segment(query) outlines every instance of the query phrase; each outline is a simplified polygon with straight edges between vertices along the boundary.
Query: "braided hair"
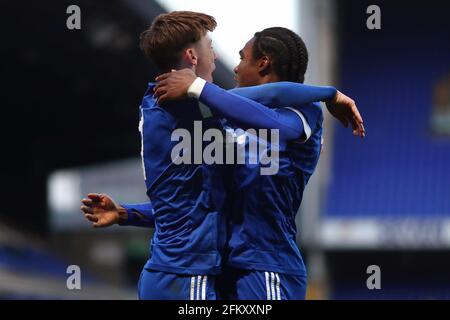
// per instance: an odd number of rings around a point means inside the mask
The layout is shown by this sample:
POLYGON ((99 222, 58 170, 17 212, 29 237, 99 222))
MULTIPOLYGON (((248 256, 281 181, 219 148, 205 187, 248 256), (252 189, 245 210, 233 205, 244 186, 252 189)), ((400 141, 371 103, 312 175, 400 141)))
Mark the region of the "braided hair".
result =
POLYGON ((253 47, 253 55, 254 59, 259 59, 264 56, 269 56, 272 60, 272 66, 275 72, 280 78, 281 81, 286 81, 302 83, 304 82, 308 63, 308 52, 305 44, 299 35, 288 29, 280 27, 272 27, 274 28, 269 28, 255 34, 255 41, 253 47))

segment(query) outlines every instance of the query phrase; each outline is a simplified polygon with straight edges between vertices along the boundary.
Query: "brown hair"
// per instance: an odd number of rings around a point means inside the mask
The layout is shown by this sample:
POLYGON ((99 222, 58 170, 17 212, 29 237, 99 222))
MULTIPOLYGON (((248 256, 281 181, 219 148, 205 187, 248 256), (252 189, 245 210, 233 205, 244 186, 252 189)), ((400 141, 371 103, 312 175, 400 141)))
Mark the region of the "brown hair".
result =
POLYGON ((140 47, 145 53, 156 65, 162 71, 166 71, 177 66, 181 58, 182 51, 189 45, 198 41, 209 31, 213 31, 217 25, 215 19, 211 16, 201 13, 186 11, 176 11, 169 13, 160 15, 155 19, 150 27, 140 35, 140 47))

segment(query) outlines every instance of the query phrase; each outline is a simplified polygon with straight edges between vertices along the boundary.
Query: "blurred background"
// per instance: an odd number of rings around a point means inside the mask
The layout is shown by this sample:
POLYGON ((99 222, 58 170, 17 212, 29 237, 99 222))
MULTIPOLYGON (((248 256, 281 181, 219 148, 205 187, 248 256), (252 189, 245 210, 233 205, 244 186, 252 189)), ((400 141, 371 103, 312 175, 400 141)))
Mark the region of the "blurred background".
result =
POLYGON ((234 86, 232 69, 239 61, 238 52, 255 32, 271 26, 286 26, 302 35, 310 52, 310 62, 306 83, 335 86, 355 99, 365 119, 368 134, 365 140, 355 139, 335 121, 326 116, 324 149, 318 169, 308 185, 298 220, 298 243, 306 260, 309 274, 308 299, 450 299, 450 3, 436 0, 418 4, 407 1, 289 0, 267 1, 154 0, 64 1, 3 1, 0 5, 1 21, 2 108, 0 174, 1 179, 0 232, 0 299, 136 299, 139 274, 147 258, 152 230, 119 226, 101 230, 92 229, 79 210, 80 200, 89 192, 103 192, 124 203, 145 202, 146 198, 139 156, 138 107, 147 84, 157 73, 138 48, 138 36, 158 14, 174 10, 201 11, 215 16, 219 26, 213 35, 215 48, 220 58, 215 76, 216 83, 229 89, 234 86), (81 30, 68 30, 66 8, 73 3, 81 8, 81 30), (377 4, 381 10, 381 30, 369 30, 366 25, 368 6, 377 4), (70 265, 80 266, 82 290, 69 290, 66 285, 70 265), (369 290, 367 268, 372 265, 380 266, 382 290, 369 290))

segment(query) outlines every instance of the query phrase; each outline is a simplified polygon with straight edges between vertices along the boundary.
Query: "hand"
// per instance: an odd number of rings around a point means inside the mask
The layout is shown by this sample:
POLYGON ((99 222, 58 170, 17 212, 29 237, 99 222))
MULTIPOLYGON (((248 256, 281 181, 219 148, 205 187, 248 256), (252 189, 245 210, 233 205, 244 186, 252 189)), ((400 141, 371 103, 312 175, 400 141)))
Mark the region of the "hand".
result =
POLYGON ((157 77, 156 80, 158 83, 154 90, 154 95, 157 99, 159 103, 169 100, 178 100, 187 98, 187 92, 190 85, 194 82, 197 77, 195 73, 190 69, 183 69, 179 71, 172 70, 172 72, 163 74, 157 77))
POLYGON ((97 228, 108 227, 115 224, 119 223, 124 218, 123 213, 127 211, 117 204, 112 198, 105 194, 92 194, 88 194, 88 198, 81 200, 82 204, 81 209, 84 214, 86 219, 92 222, 93 227, 97 228))
POLYGON ((355 101, 349 97, 338 91, 334 99, 326 103, 328 109, 331 114, 336 118, 347 128, 351 123, 353 131, 353 135, 363 137, 365 137, 365 130, 362 117, 361 116, 356 105, 355 101))

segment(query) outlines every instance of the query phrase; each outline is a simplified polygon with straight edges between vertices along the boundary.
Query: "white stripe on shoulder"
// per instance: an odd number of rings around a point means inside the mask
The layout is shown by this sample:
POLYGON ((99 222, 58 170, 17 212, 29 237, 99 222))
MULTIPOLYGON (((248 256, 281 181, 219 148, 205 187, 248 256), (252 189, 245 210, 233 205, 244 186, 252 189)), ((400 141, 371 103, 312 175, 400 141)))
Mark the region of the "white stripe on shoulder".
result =
POLYGON ((267 272, 265 272, 265 276, 266 288, 267 296, 267 300, 271 300, 270 286, 269 283, 269 273, 267 272))
POLYGON ((144 179, 145 180, 147 179, 146 174, 144 156, 144 135, 143 131, 144 125, 144 113, 142 113, 139 123, 139 130, 141 138, 141 161, 144 179))
POLYGON ((295 109, 290 107, 288 107, 284 108, 292 111, 298 115, 301 119, 303 123, 305 135, 306 135, 306 139, 303 141, 302 141, 303 143, 307 141, 308 141, 312 134, 312 130, 303 114, 299 111, 295 109))

